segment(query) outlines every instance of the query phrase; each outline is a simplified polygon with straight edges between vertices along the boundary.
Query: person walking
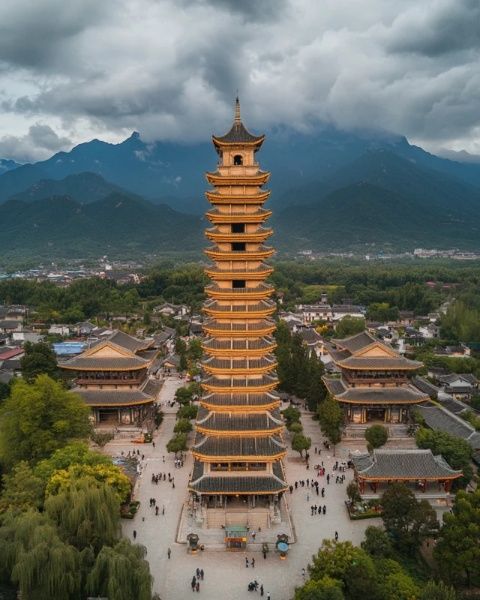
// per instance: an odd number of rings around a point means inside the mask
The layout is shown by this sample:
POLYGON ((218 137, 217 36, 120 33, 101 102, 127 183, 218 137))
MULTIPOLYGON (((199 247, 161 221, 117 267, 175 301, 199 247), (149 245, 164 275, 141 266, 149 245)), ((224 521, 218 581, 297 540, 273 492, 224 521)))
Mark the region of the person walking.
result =
POLYGON ((264 596, 264 588, 262 583, 260 586, 260 596, 264 596))
POLYGON ((271 600, 271 598, 270 593, 267 593, 267 600, 271 600))
POLYGON ((168 560, 169 559, 171 558, 171 551, 170 546, 167 551, 168 560))
POLYGON ((136 540, 137 534, 136 530, 133 530, 133 539, 136 540))
POLYGON ((245 559, 245 565, 247 569, 249 566, 249 562, 247 556, 245 559))
POLYGON ((338 541, 338 538, 339 536, 337 531, 335 531, 335 541, 338 541))
POLYGON ((198 580, 200 577, 200 570, 197 566, 196 572, 196 576, 198 580))
POLYGON ((252 568, 256 567, 255 566, 255 560, 252 556, 251 563, 252 568))
POLYGON ((198 580, 196 583, 196 592, 199 592, 200 590, 200 584, 198 580))
POLYGON ((203 582, 204 576, 204 571, 202 568, 200 571, 200 577, 203 582))

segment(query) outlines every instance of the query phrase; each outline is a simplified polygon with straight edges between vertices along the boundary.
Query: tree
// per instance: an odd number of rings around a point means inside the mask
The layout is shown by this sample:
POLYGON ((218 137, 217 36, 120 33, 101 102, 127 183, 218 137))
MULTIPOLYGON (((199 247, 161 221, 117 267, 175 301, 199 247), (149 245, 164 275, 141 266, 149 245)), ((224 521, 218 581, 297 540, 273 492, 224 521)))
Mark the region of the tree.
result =
POLYGON ((102 448, 114 438, 114 434, 110 432, 93 431, 91 435, 91 439, 93 443, 97 445, 98 447, 102 448))
POLYGON ((402 483, 392 483, 383 494, 380 500, 382 511, 382 517, 385 528, 399 547, 403 549, 410 549, 418 547, 423 539, 431 535, 438 527, 435 511, 426 500, 417 501, 413 492, 402 483))
POLYGON ((191 431, 192 431, 192 424, 189 419, 183 418, 180 419, 176 421, 174 428, 174 433, 187 433, 191 431))
POLYGON ((291 405, 281 412, 286 422, 287 429, 290 425, 295 422, 299 422, 301 417, 301 414, 299 410, 294 407, 291 405))
POLYGON ((33 463, 49 456, 56 450, 76 438, 86 438, 90 435, 89 409, 80 396, 64 390, 60 383, 56 382, 46 375, 40 375, 31 385, 25 381, 18 381, 13 387, 10 397, 4 402, 0 411, 0 457, 9 468, 16 462, 23 460, 33 463))
MULTIPOLYGON (((321 403, 325 400, 327 392, 326 388, 321 378, 323 371, 323 366, 318 367, 312 367, 312 371, 310 378, 311 382, 307 392, 306 398, 308 409, 312 412, 316 411, 321 403)), ((314 359, 315 363, 322 365, 315 357, 314 359)))
POLYGON ((56 356, 52 348, 45 343, 41 342, 35 344, 28 342, 25 345, 25 353, 20 362, 22 374, 23 378, 31 384, 38 375, 47 375, 54 379, 58 378, 59 373, 56 356))
POLYGON ((87 580, 87 592, 91 595, 100 596, 117 600, 151 600, 151 592, 153 581, 150 572, 149 565, 146 559, 146 548, 132 543, 124 538, 112 547, 104 546, 99 553, 87 580))
POLYGON ((368 554, 374 558, 390 558, 393 554, 393 547, 389 536, 383 529, 373 526, 368 526, 365 532, 365 539, 361 542, 361 546, 368 554))
POLYGON ((183 452, 187 450, 187 435, 184 433, 177 433, 174 437, 169 440, 166 447, 168 452, 176 453, 183 452))
POLYGON ((21 461, 16 464, 11 473, 3 476, 3 491, 0 497, 0 512, 10 509, 17 511, 24 511, 29 508, 38 509, 42 508, 45 485, 43 480, 39 477, 37 477, 26 461, 21 461))
POLYGON ((480 585, 480 489, 477 488, 474 493, 467 493, 463 491, 458 492, 453 507, 453 514, 445 513, 443 526, 440 530, 437 543, 433 553, 443 577, 456 586, 460 585, 475 586, 480 585))
POLYGON ((342 591, 342 587, 341 582, 325 575, 321 580, 308 580, 301 588, 297 588, 295 592, 294 600, 344 600, 344 595, 342 591))
POLYGON ((126 502, 130 498, 132 486, 130 480, 119 467, 110 463, 111 464, 88 465, 73 464, 67 469, 55 471, 48 482, 46 489, 47 496, 58 494, 64 491, 68 491, 74 486, 78 480, 86 478, 96 482, 100 485, 107 484, 117 495, 120 503, 126 502))
POLYGON ((297 421, 292 423, 288 426, 288 430, 292 433, 300 433, 303 431, 303 427, 301 423, 297 421))
POLYGON ((192 389, 191 389, 189 385, 188 387, 181 387, 176 390, 175 395, 175 399, 179 404, 183 405, 188 404, 192 401, 193 395, 192 389))
POLYGON ((347 496, 352 503, 360 502, 361 500, 361 496, 359 490, 358 485, 356 481, 351 481, 347 486, 346 490, 347 496))
POLYGON ((18 587, 22 597, 29 600, 43 600, 47 598, 54 598, 60 600, 69 600, 78 596, 80 589, 80 578, 79 571, 80 559, 79 554, 75 548, 61 540, 53 524, 43 515, 35 511, 28 511, 19 515, 8 514, 0 530, 0 554, 2 558, 0 569, 4 568, 5 574, 18 587))
POLYGON ((443 457, 453 469, 460 469, 464 472, 461 484, 465 485, 471 480, 473 473, 470 462, 472 454, 472 449, 469 443, 465 440, 451 435, 445 432, 432 430, 424 428, 420 428, 416 434, 416 443, 419 448, 427 449, 431 449, 434 455, 442 455, 443 457))
POLYGON ((335 328, 335 334, 337 338, 343 338, 347 337, 363 332, 365 329, 365 319, 363 318, 354 317, 347 315, 340 320, 337 324, 335 328))
POLYGON ((192 404, 185 404, 187 405, 182 405, 177 412, 177 415, 176 415, 178 419, 195 419, 197 415, 198 409, 198 407, 192 404))
POLYGON ((312 564, 308 566, 311 578, 316 581, 320 580, 325 576, 341 581, 346 592, 346 598, 358 599, 375 596, 376 584, 376 578, 375 567, 372 559, 363 549, 353 546, 352 542, 335 542, 331 540, 324 540, 317 554, 312 557, 312 564))
POLYGON ((61 537, 68 543, 81 550, 90 546, 94 549, 95 553, 99 552, 103 545, 112 545, 119 539, 120 531, 120 502, 117 493, 108 484, 100 484, 91 478, 83 478, 76 481, 67 489, 61 491, 56 495, 49 496, 45 502, 45 511, 48 517, 56 524, 61 537))
POLYGON ((323 433, 334 447, 341 439, 341 430, 344 418, 343 412, 337 401, 329 397, 319 406, 318 413, 320 426, 323 433))
POLYGON ((427 582, 427 583, 422 590, 418 600, 457 600, 458 596, 454 588, 448 586, 442 582, 438 582, 431 580, 427 582))
POLYGON ((311 446, 311 438, 306 436, 301 433, 295 433, 292 438, 292 449, 300 453, 301 458, 303 455, 303 451, 307 451, 311 446))
POLYGON ((86 443, 77 441, 69 444, 55 451, 50 457, 39 462, 35 468, 35 474, 42 478, 45 484, 49 481, 54 472, 66 469, 73 465, 112 465, 111 458, 103 454, 90 450, 86 443))
POLYGON ((370 448, 374 449, 379 448, 387 442, 388 438, 388 430, 383 426, 379 424, 375 424, 367 428, 365 432, 365 438, 367 441, 370 448))
POLYGON ((200 340, 201 339, 193 338, 189 344, 187 353, 189 358, 193 361, 197 361, 201 359, 203 354, 202 344, 200 340))

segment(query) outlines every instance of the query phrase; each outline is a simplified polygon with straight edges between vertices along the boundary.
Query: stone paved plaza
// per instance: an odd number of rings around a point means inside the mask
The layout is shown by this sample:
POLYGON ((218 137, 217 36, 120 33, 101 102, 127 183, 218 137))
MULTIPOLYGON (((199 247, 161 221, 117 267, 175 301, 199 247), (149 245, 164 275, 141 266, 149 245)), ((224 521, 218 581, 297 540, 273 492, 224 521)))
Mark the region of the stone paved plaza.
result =
MULTIPOLYGON (((133 540, 133 530, 137 532, 136 542, 146 546, 155 590, 162 600, 182 600, 192 595, 190 583, 197 567, 204 570, 205 578, 201 585, 199 594, 210 600, 234 600, 251 597, 252 593, 247 590, 248 583, 254 579, 264 585, 265 598, 269 592, 272 600, 288 600, 293 597, 294 588, 303 582, 302 571, 325 538, 333 538, 336 530, 340 539, 360 543, 367 525, 377 524, 379 520, 350 521, 344 505, 346 486, 352 476, 351 470, 346 471, 346 482, 342 485, 331 482, 328 486, 322 477, 319 483, 326 489, 325 500, 305 488, 286 494, 297 541, 291 545, 288 557, 284 562, 272 551, 263 559, 260 543, 249 544, 246 552, 226 552, 222 545, 223 539, 221 531, 218 532, 218 544, 194 556, 187 554, 186 545, 176 542, 182 506, 187 500, 187 484, 192 465, 192 457, 188 456, 183 468, 175 469, 173 456, 166 454, 165 445, 172 436, 176 409, 164 408, 165 418, 155 437, 155 448, 151 445, 134 445, 121 440, 112 441, 106 448, 114 456, 135 448, 146 455, 135 496, 141 501, 140 511, 132 521, 123 520, 124 534, 133 540), (152 473, 171 473, 174 477, 175 488, 166 481, 156 485, 151 482, 152 473), (327 504, 326 516, 311 516, 311 504, 327 504), (160 508, 158 517, 148 503, 153 496, 160 508), (245 567, 245 557, 255 558, 255 569, 245 567), (171 547, 171 560, 167 556, 167 549, 171 547), (163 506, 166 512, 162 517, 163 506)), ((335 460, 345 458, 350 450, 366 448, 361 441, 339 446, 335 457, 323 450, 319 458, 314 453, 314 445, 321 449, 323 441, 318 423, 305 413, 302 419, 306 435, 312 437, 311 466, 323 460, 330 474, 335 460)), ((307 470, 297 453, 289 452, 285 464, 288 483, 316 476, 313 469, 307 470)), ((173 376, 165 381, 159 399, 164 403, 172 399, 176 389, 185 382, 173 376)))

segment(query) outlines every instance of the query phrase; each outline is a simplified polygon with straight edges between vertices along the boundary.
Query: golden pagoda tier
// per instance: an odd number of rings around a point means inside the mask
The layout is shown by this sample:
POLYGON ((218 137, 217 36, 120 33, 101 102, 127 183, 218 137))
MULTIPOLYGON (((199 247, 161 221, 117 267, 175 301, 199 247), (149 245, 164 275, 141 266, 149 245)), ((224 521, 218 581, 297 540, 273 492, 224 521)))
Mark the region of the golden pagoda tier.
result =
POLYGON ((279 412, 280 400, 274 391, 277 385, 274 331, 276 323, 271 319, 277 308, 271 297, 275 289, 266 280, 274 269, 265 262, 275 251, 264 243, 274 232, 264 224, 272 212, 263 207, 271 192, 262 188, 268 181, 270 174, 260 169, 255 156, 263 142, 265 136, 254 136, 245 129, 240 117, 240 107, 237 98, 234 124, 225 136, 212 138, 219 157, 217 171, 206 174, 207 181, 214 187, 205 194, 212 207, 205 215, 212 225, 206 232, 206 237, 214 244, 204 251, 213 263, 204 270, 211 283, 205 287, 203 356, 200 406, 196 423, 196 437, 192 451, 195 461, 189 488, 201 509, 227 507, 242 498, 252 508, 262 501, 273 511, 282 493, 287 489, 282 462, 286 452, 283 436, 283 423, 279 412))

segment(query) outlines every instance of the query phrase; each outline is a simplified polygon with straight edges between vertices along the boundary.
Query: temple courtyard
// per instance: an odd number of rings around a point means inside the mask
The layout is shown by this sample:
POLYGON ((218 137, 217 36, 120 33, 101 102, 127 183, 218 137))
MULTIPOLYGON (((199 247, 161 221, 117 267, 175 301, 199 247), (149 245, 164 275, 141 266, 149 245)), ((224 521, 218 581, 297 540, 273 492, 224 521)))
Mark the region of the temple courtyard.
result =
MULTIPOLYGON (((312 439, 310 471, 296 453, 289 450, 285 463, 288 484, 317 476, 312 466, 322 461, 331 478, 328 486, 325 477, 319 478, 320 486, 325 488, 325 498, 316 495, 314 490, 304 487, 285 495, 289 507, 294 539, 286 560, 281 560, 273 550, 277 530, 263 530, 257 533, 255 540, 249 539, 246 552, 227 552, 224 547, 222 530, 197 530, 200 536, 200 544, 205 544, 205 550, 194 555, 187 553, 187 543, 182 543, 186 529, 184 508, 188 499, 187 484, 193 463, 191 455, 187 455, 183 468, 175 468, 174 456, 167 453, 165 447, 173 432, 177 407, 170 409, 167 405, 184 381, 176 377, 168 377, 158 397, 166 417, 154 437, 155 447, 151 444, 133 444, 118 437, 105 448, 114 457, 134 449, 143 453, 142 472, 137 483, 135 495, 142 504, 134 520, 123 520, 123 533, 133 540, 136 531, 136 542, 145 545, 154 581, 154 589, 162 600, 178 600, 190 597, 192 576, 199 567, 205 574, 198 593, 211 600, 219 600, 248 598, 252 593, 247 590, 248 583, 255 579, 264 586, 265 598, 269 592, 272 600, 288 600, 293 597, 294 589, 303 582, 302 572, 325 538, 333 538, 337 531, 340 540, 350 540, 355 544, 360 544, 367 526, 381 523, 379 519, 350 521, 345 507, 346 487, 353 475, 352 469, 345 470, 346 480, 343 484, 335 484, 334 461, 347 459, 349 452, 356 450, 365 451, 364 439, 345 442, 337 446, 335 457, 323 448, 323 438, 318 424, 307 413, 302 416, 305 434, 312 439), (174 486, 166 480, 154 485, 151 478, 154 473, 170 473, 174 478, 174 486), (311 516, 310 506, 316 504, 326 505, 326 515, 311 516), (270 542, 271 551, 263 559, 262 544, 265 540, 270 542), (159 515, 150 504, 150 498, 155 498, 159 515), (314 454, 314 446, 323 449, 320 456, 314 454), (250 565, 246 569, 245 558, 249 559, 250 565), (251 558, 255 558, 255 567, 251 566, 251 558), (171 548, 170 560, 167 552, 171 548)), ((413 440, 405 440, 402 446, 413 447, 413 440)))

